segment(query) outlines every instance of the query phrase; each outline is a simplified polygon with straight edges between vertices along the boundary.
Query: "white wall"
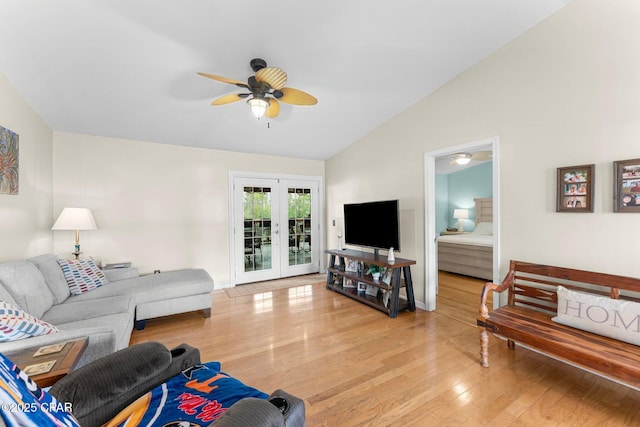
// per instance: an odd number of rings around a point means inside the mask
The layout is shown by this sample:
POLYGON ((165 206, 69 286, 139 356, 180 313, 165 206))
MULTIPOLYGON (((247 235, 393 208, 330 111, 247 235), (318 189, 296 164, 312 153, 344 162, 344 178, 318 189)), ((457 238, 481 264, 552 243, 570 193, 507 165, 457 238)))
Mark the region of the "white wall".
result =
POLYGON ((20 259, 51 251, 53 243, 50 229, 53 223, 52 193, 53 189, 52 156, 52 132, 44 122, 34 112, 6 78, 0 72, 0 126, 17 133, 19 137, 19 195, 0 194, 0 234, 2 242, 0 246, 0 261, 20 259))
MULTIPOLYGON (((270 173, 324 176, 324 162, 192 148, 57 132, 54 135, 54 209, 57 216, 64 207, 87 207, 91 209, 100 230, 80 232, 83 255, 110 262, 132 261, 143 273, 189 267, 203 267, 212 275, 217 286, 229 283, 229 204, 228 183, 229 171, 249 171, 270 173)), ((73 248, 74 233, 58 231, 55 235, 54 246, 55 252, 68 257, 73 248)))
POLYGON ((423 153, 496 135, 500 137, 501 237, 501 276, 505 273, 509 258, 640 277, 637 266, 640 246, 640 214, 613 213, 612 202, 613 192, 612 161, 640 158, 640 54, 640 2, 629 0, 606 2, 595 0, 578 0, 550 17, 520 37, 326 162, 327 220, 329 247, 336 244, 331 219, 338 216, 343 202, 399 197, 405 214, 402 225, 403 242, 413 237, 415 245, 403 245, 402 257, 416 259, 418 263, 413 272, 417 300, 424 302, 424 222, 423 153), (560 167, 596 163, 595 213, 555 213, 556 168, 560 167))

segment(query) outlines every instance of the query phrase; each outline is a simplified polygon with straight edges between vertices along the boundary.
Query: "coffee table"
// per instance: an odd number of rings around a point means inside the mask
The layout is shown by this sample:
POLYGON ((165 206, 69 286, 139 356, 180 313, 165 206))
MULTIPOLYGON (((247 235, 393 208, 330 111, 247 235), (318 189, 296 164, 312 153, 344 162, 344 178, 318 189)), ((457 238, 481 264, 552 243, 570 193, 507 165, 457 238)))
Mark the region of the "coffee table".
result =
POLYGON ((85 337, 74 340, 72 340, 59 344, 64 346, 60 350, 51 348, 53 346, 35 347, 14 352, 6 352, 5 356, 18 365, 19 368, 27 373, 31 379, 35 381, 40 387, 47 387, 52 385, 74 369, 87 346, 88 338, 85 337), (37 367, 47 363, 52 365, 47 372, 38 373, 37 367), (46 351, 59 350, 54 352, 48 352, 46 351))

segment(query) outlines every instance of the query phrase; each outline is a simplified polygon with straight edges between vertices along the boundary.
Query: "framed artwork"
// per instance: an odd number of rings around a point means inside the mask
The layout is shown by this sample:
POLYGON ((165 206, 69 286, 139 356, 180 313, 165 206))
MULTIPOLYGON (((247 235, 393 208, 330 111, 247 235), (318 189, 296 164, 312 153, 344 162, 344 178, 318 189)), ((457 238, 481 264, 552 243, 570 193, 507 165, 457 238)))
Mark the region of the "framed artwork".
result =
POLYGON ((19 148, 18 135, 10 130, 0 126, 0 194, 18 195, 19 191, 19 148))
POLYGON ((594 196, 595 164, 589 165, 563 167, 557 169, 557 199, 556 212, 593 212, 594 196))
POLYGON ((640 212, 640 159, 627 160, 614 162, 614 212, 640 212))

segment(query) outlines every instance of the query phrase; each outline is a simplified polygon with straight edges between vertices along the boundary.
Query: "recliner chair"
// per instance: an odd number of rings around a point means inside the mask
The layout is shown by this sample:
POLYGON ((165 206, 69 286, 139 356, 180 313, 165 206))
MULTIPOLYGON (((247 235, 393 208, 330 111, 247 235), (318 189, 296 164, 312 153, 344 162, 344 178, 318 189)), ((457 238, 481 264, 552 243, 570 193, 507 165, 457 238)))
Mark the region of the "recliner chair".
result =
MULTIPOLYGON (((74 415, 82 427, 100 426, 109 421, 138 398, 188 368, 201 363, 198 349, 184 343, 170 351, 159 342, 145 342, 121 350, 87 364, 72 372, 52 386, 49 391, 58 401, 70 404, 74 415)), ((282 390, 277 390, 266 399, 244 398, 232 405, 213 425, 221 427, 237 426, 276 427, 274 426, 301 427, 305 426, 305 408, 302 400, 282 390)), ((0 417, 0 426, 4 424, 0 417)))

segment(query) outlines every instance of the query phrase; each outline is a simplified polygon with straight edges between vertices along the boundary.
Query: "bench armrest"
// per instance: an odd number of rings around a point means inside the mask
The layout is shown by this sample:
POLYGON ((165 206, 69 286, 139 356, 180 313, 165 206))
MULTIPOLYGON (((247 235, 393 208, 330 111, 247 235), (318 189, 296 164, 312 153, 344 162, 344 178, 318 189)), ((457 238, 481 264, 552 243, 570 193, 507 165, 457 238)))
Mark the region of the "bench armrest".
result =
POLYGON ((486 301, 489 291, 496 293, 501 293, 510 288, 513 284, 515 276, 515 271, 511 270, 504 279, 499 285, 491 282, 485 284, 482 290, 481 294, 481 298, 479 310, 479 319, 485 320, 489 317, 488 310, 486 305, 486 301))

